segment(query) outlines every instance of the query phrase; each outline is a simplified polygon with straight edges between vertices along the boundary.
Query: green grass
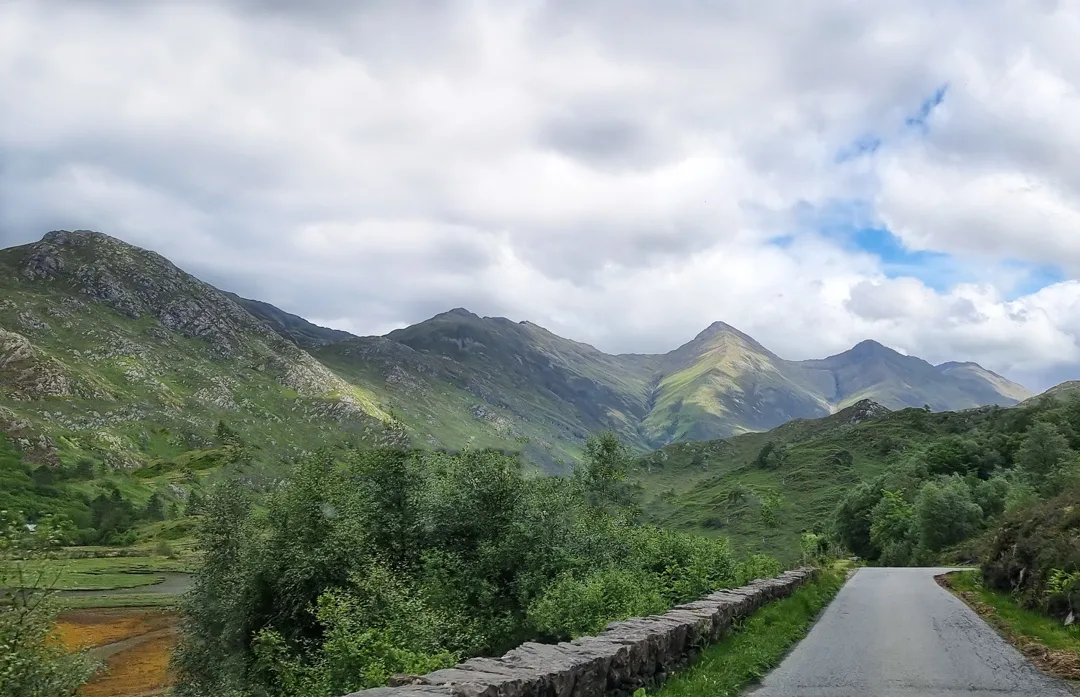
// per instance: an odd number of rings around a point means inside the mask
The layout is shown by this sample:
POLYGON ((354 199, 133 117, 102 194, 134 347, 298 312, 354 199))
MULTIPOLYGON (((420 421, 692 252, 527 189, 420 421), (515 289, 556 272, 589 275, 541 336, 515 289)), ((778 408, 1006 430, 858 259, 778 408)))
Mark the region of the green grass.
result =
POLYGON ((181 596, 177 595, 145 593, 134 592, 105 596, 83 597, 72 597, 58 596, 57 605, 63 609, 79 609, 133 607, 174 607, 179 601, 181 596))
POLYGON ((766 606, 750 617, 733 635, 705 651, 701 659, 687 670, 672 677, 661 689, 654 693, 658 697, 732 697, 739 694, 745 687, 762 679, 769 670, 778 665, 790 647, 804 637, 815 618, 836 594, 846 579, 846 569, 832 568, 822 572, 819 578, 795 592, 792 596, 766 606))
POLYGON ((32 572, 40 571, 55 590, 107 590, 136 588, 155 584, 164 580, 159 572, 185 572, 191 570, 184 562, 160 557, 117 557, 111 558, 61 559, 46 560, 34 564, 32 572))
POLYGON ((983 584, 978 571, 964 571, 947 575, 948 585, 957 592, 970 593, 979 601, 993 610, 993 616, 986 618, 1012 641, 1020 637, 1033 640, 1053 651, 1065 651, 1080 652, 1080 629, 1077 625, 1067 626, 1052 618, 1034 611, 1021 607, 1011 595, 986 588, 983 584))

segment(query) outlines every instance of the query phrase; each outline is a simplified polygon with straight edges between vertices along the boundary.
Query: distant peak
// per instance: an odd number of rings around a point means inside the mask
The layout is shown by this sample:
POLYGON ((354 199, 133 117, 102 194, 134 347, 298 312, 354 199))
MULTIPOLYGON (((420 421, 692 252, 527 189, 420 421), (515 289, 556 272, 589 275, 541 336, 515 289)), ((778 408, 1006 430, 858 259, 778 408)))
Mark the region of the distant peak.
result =
POLYGON ((457 307, 445 312, 438 316, 448 317, 446 316, 460 317, 474 319, 480 319, 479 316, 466 309, 461 307, 457 307))
POLYGON ((715 321, 697 335, 694 340, 701 340, 706 339, 723 334, 731 334, 753 342, 752 338, 728 324, 721 321, 715 321))
POLYGON ((47 233, 42 237, 41 242, 57 245, 77 245, 92 241, 119 242, 121 241, 103 233, 89 230, 76 230, 72 231, 62 230, 55 230, 47 233))

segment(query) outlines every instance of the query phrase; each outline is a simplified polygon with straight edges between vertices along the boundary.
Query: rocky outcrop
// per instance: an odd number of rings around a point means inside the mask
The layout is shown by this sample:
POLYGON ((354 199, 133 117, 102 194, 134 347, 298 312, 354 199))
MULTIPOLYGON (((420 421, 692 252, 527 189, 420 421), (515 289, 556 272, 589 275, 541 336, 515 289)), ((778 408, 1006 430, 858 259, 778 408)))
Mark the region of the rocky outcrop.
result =
POLYGON ((600 697, 604 695, 628 695, 638 688, 661 683, 671 671, 685 666, 705 647, 729 634, 734 622, 747 616, 766 603, 787 596, 816 574, 814 569, 801 569, 786 572, 775 578, 756 581, 744 587, 716 592, 697 601, 676 607, 664 615, 636 618, 610 624, 601 634, 554 645, 527 643, 498 658, 474 658, 454 667, 419 676, 395 676, 390 687, 365 690, 346 697, 600 697))

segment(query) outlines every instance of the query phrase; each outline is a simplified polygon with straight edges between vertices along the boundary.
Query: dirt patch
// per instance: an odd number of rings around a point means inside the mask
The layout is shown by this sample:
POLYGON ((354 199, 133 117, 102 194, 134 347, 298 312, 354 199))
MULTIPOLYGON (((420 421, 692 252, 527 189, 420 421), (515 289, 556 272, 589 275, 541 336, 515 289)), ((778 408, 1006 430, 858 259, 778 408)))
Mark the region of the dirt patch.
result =
POLYGON ((960 591, 953 587, 947 573, 934 577, 938 584, 961 599, 1008 641, 1042 671, 1053 676, 1076 683, 1080 680, 1080 655, 1072 651, 1052 650, 1030 637, 1014 632, 1008 624, 1002 620, 993 607, 979 600, 976 594, 969 591, 960 591))
POLYGON ((64 644, 70 650, 102 646, 136 636, 145 634, 173 626, 176 621, 175 615, 165 612, 127 608, 70 610, 60 615, 57 628, 64 644))
POLYGON ((161 693, 172 683, 167 668, 176 640, 177 615, 168 612, 138 608, 104 608, 69 611, 61 614, 57 627, 62 641, 68 648, 89 648, 105 665, 79 693, 81 697, 147 697, 161 693))
POLYGON ((164 692, 172 683, 168 670, 169 661, 176 641, 175 629, 114 655, 107 660, 105 668, 80 690, 79 697, 146 697, 164 692))

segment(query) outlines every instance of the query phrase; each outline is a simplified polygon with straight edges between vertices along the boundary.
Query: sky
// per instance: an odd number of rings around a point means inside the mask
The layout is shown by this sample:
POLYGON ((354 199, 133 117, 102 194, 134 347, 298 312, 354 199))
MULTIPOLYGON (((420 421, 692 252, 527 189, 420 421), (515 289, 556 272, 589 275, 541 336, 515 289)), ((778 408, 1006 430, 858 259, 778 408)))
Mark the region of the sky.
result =
POLYGON ((31 242, 53 229, 94 229, 159 252, 208 282, 355 334, 381 334, 454 307, 536 323, 609 352, 663 352, 679 346, 717 319, 735 325, 786 359, 833 355, 868 337, 931 361, 976 361, 1038 391, 1080 372, 1080 0, 820 0, 816 2, 653 0, 366 0, 185 0, 5 0, 0 3, 0 247, 31 242))

